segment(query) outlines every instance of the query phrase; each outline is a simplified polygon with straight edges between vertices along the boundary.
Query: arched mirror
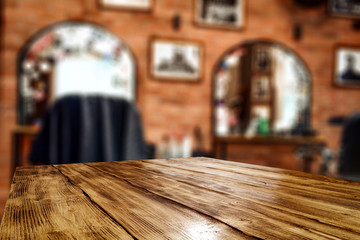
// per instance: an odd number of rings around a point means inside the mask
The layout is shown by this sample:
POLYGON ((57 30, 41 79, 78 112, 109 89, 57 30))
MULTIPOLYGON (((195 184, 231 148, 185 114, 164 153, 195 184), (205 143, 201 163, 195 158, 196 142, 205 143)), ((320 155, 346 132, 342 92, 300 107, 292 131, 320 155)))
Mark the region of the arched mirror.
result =
POLYGON ((18 93, 19 124, 31 125, 40 121, 47 106, 60 97, 70 94, 100 94, 125 98, 131 101, 135 100, 136 64, 133 55, 127 46, 117 37, 102 27, 90 23, 69 21, 71 22, 62 22, 48 27, 36 34, 28 41, 20 53, 18 61, 18 78, 19 82, 18 93))
POLYGON ((310 124, 311 89, 311 76, 307 67, 297 54, 290 49, 279 43, 271 41, 258 40, 260 41, 250 41, 233 47, 224 54, 214 69, 213 115, 214 119, 213 129, 215 136, 225 136, 237 134, 244 135, 303 135, 309 130, 310 124))

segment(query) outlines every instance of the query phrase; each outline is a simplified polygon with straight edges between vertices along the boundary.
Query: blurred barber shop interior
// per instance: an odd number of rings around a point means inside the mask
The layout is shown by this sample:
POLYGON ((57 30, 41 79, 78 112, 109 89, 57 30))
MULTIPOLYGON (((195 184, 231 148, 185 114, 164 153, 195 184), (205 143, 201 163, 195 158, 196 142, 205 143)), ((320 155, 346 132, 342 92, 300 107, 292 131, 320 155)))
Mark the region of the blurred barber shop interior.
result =
POLYGON ((354 0, 51 0, 1 0, 0 45, 0 217, 3 212, 15 168, 20 166, 166 158, 207 157, 312 173, 360 181, 360 2, 354 0))

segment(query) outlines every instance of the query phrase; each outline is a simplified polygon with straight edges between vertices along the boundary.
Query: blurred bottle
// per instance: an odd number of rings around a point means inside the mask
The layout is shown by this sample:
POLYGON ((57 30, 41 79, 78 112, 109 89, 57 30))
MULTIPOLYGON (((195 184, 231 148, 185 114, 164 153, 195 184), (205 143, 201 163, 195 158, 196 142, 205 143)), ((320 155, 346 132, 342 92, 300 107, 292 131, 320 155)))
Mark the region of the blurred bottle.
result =
POLYGON ((156 150, 156 158, 180 158, 191 157, 192 155, 192 140, 190 136, 189 135, 182 132, 173 132, 169 135, 164 135, 161 142, 157 145, 156 150))
POLYGON ((260 117, 258 120, 258 124, 257 129, 258 134, 263 135, 268 135, 270 133, 269 126, 269 122, 268 118, 264 117, 260 117))
POLYGON ((227 135, 229 132, 229 121, 228 112, 226 107, 223 101, 218 101, 216 105, 216 134, 219 135, 227 135))
POLYGON ((199 157, 206 156, 209 155, 205 153, 204 145, 203 140, 202 131, 201 133, 201 129, 199 126, 195 126, 193 134, 194 134, 194 149, 192 155, 194 157, 199 157))
POLYGON ((162 138, 161 142, 156 146, 156 158, 161 159, 166 158, 170 158, 170 144, 169 137, 168 135, 164 135, 162 138))
POLYGON ((182 157, 186 158, 187 157, 191 157, 192 155, 192 142, 191 137, 187 134, 185 135, 184 136, 182 142, 182 157))

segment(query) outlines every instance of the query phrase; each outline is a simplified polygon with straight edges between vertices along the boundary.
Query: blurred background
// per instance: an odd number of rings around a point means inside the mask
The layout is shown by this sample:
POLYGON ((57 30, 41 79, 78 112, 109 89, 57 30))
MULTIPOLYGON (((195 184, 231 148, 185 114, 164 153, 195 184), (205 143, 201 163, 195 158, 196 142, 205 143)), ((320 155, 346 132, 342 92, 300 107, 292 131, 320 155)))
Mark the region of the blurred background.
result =
MULTIPOLYGON (((353 0, 185 0, 128 0, 1 0, 0 55, 0 215, 5 205, 14 167, 32 165, 29 157, 34 141, 46 122, 46 112, 54 107, 54 103, 66 96, 102 96, 113 99, 123 98, 134 107, 139 115, 137 131, 128 133, 141 135, 141 139, 130 141, 143 142, 148 149, 142 158, 155 158, 205 156, 287 169, 338 176, 338 161, 344 141, 349 145, 356 145, 356 138, 344 140, 344 128, 349 117, 360 111, 360 2, 353 0)), ((105 122, 106 116, 101 114, 98 122, 105 122)), ((134 147, 125 144, 124 150, 134 147)))

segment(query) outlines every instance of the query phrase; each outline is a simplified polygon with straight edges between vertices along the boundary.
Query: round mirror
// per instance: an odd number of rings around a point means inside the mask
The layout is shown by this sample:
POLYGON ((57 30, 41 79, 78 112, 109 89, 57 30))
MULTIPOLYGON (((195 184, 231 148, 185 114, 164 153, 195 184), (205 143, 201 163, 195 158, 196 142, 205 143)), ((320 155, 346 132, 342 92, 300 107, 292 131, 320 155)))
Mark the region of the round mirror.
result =
POLYGON ((224 54, 214 69, 214 91, 213 96, 214 132, 215 136, 225 136, 234 134, 251 135, 267 135, 271 134, 278 135, 300 135, 308 133, 310 122, 311 88, 311 77, 308 68, 296 53, 281 44, 270 41, 251 41, 233 47, 224 54))
POLYGON ((56 99, 69 94, 98 94, 125 98, 131 101, 135 100, 135 61, 132 54, 127 46, 118 38, 114 35, 110 33, 104 28, 93 24, 82 22, 71 22, 59 23, 45 29, 34 35, 28 42, 20 53, 18 65, 19 93, 19 123, 30 125, 40 121, 47 106, 56 99))

